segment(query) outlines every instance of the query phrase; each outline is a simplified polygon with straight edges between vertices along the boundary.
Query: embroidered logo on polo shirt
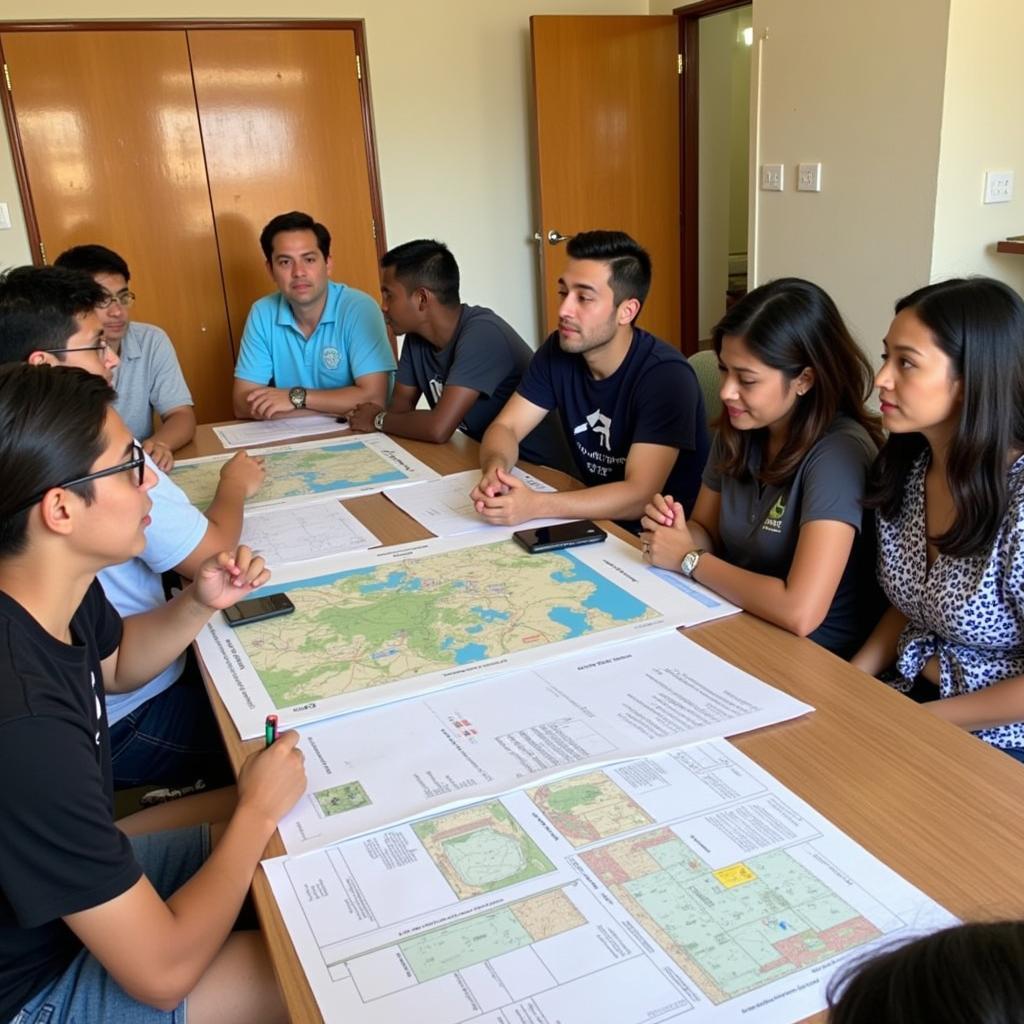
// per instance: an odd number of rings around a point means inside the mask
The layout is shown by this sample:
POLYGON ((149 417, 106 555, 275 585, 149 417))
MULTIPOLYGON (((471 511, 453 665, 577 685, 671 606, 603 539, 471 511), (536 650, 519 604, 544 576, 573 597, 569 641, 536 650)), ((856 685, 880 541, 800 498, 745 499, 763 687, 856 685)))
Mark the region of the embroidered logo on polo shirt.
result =
POLYGON ((341 359, 340 351, 336 348, 332 347, 326 347, 322 350, 321 357, 322 362, 326 369, 333 370, 339 366, 341 359))
POLYGON ((610 451, 610 431, 612 423, 611 418, 602 414, 599 408, 586 417, 584 422, 575 427, 573 433, 577 435, 591 429, 598 435, 601 445, 606 451, 610 451))
POLYGON ((785 512, 785 496, 781 495, 771 507, 762 525, 762 530, 769 533, 778 534, 782 533, 782 522, 785 512))

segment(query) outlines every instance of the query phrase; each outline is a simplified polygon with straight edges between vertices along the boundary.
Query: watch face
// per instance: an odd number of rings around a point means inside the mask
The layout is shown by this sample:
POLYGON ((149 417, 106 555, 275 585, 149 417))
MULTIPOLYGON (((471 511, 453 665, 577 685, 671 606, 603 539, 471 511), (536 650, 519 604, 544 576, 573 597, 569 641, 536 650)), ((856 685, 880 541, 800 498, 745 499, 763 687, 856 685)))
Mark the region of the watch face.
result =
POLYGON ((306 400, 306 392, 304 388, 296 387, 290 390, 289 395, 289 399, 295 408, 303 408, 306 400))

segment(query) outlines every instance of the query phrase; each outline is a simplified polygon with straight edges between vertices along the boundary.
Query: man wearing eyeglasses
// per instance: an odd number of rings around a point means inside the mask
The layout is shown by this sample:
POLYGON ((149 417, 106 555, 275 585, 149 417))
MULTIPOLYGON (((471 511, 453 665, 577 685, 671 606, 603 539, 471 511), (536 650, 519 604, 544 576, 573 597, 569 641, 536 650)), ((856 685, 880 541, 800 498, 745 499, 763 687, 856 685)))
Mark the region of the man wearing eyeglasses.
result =
MULTIPOLYGON (((127 693, 109 695, 106 709, 110 720, 115 788, 129 788, 147 783, 178 788, 203 780, 208 787, 223 784, 233 778, 197 668, 183 655, 144 686, 127 693)), ((204 514, 194 507, 178 486, 158 469, 150 495, 153 505, 141 555, 101 571, 101 579, 108 598, 122 615, 136 615, 164 605, 166 601, 161 574, 172 569, 193 580, 202 562, 215 553, 236 548, 241 532, 244 501, 257 492, 264 478, 263 462, 239 451, 224 466, 213 502, 204 514)), ((22 362, 66 365, 84 369, 109 381, 118 363, 117 355, 107 348, 96 309, 108 292, 87 274, 63 268, 25 266, 0 274, 0 363, 22 362)))
POLYGON ((103 245, 89 244, 69 248, 56 259, 55 266, 87 273, 104 291, 97 308, 106 343, 121 359, 113 381, 117 391, 116 410, 159 468, 167 473, 174 466, 174 451, 193 440, 196 426, 193 401, 169 337, 160 327, 131 320, 129 314, 136 296, 129 288, 130 272, 126 261, 117 253, 103 245), (153 411, 160 417, 160 426, 153 431, 153 411))

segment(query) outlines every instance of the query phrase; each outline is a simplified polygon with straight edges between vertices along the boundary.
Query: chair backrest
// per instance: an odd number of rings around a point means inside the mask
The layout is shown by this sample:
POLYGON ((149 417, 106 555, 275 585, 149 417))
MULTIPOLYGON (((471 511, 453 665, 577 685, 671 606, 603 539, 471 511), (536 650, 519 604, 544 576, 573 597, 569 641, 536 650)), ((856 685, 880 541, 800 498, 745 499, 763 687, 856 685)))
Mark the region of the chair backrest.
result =
POLYGON ((699 351, 688 358, 695 371, 703 395, 707 420, 709 425, 713 424, 718 418, 721 413, 722 405, 719 395, 721 383, 717 354, 713 350, 699 351))

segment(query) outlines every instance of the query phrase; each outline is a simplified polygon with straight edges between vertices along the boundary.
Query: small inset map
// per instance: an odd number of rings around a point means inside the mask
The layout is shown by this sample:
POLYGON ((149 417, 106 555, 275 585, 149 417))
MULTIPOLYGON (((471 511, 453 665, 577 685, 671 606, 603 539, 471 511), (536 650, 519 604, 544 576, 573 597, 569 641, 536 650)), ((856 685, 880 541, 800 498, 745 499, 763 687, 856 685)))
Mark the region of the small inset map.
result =
POLYGON ((399 948, 420 983, 464 969, 586 924, 585 918, 562 890, 554 890, 521 900, 499 909, 471 917, 459 923, 441 927, 398 943, 399 948))
MULTIPOLYGON (((303 496, 337 494, 342 497, 346 491, 364 490, 371 485, 385 485, 408 479, 408 474, 368 445, 360 441, 348 441, 318 447, 267 452, 263 454, 266 476, 261 488, 247 503, 259 503, 303 496)), ((171 477, 197 507, 204 510, 212 503, 218 486, 221 470, 227 459, 182 462, 172 470, 171 477)))
POLYGON ((625 909, 716 1005, 880 937, 881 931, 785 851, 773 851, 715 870, 668 828, 660 828, 641 836, 626 838, 578 855, 625 909))
POLYGON ((414 823, 411 827, 459 900, 465 900, 555 871, 555 867, 499 801, 491 803, 465 808, 427 820, 414 823))
POLYGON ((557 830, 576 848, 638 828, 652 824, 654 820, 602 770, 561 780, 529 790, 527 794, 557 830))
POLYGON ((326 816, 331 816, 369 805, 371 802, 362 785, 357 781, 353 781, 322 790, 316 791, 313 795, 320 810, 326 816))

